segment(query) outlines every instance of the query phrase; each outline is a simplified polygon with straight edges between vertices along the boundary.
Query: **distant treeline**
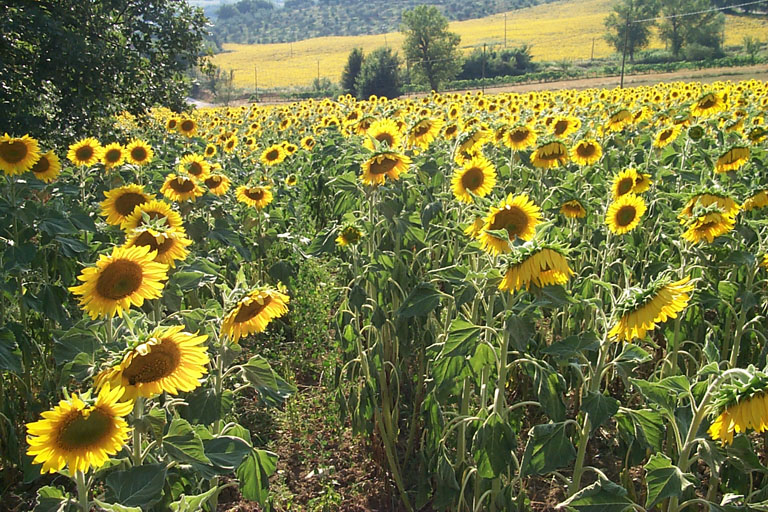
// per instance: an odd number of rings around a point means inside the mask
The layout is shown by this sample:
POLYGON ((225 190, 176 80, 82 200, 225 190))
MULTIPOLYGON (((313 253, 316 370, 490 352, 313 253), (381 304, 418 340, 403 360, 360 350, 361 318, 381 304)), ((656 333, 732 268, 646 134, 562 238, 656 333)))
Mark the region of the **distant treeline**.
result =
MULTIPOLYGON (((211 32, 214 43, 219 46, 223 43, 266 43, 287 42, 322 36, 376 34, 398 30, 402 12, 425 2, 420 0, 286 0, 281 7, 267 0, 241 0, 235 3, 222 5, 217 11, 211 32)), ((432 4, 437 5, 449 20, 461 20, 479 18, 493 14, 532 6, 554 0, 433 0, 432 4)))

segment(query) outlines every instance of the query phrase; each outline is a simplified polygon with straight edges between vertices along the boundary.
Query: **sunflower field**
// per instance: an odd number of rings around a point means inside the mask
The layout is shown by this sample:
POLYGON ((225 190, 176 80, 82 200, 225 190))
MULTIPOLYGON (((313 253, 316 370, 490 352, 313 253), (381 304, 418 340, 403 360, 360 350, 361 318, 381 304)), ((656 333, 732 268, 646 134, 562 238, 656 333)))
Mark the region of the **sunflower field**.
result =
POLYGON ((55 148, 21 133, 0 137, 0 167, 6 176, 0 193, 2 293, 0 297, 0 460, 5 486, 34 486, 37 510, 216 510, 223 490, 235 486, 243 497, 270 509, 269 481, 278 459, 260 443, 260 433, 238 422, 237 397, 247 394, 266 406, 281 406, 296 390, 252 344, 272 332, 291 333, 302 288, 295 285, 298 269, 315 259, 332 265, 339 299, 329 322, 310 327, 334 336, 340 361, 331 377, 342 416, 387 474, 395 510, 643 510, 765 510, 768 506, 768 329, 765 322, 768 293, 768 153, 768 83, 677 83, 630 89, 541 92, 492 96, 473 93, 359 101, 348 97, 283 105, 206 109, 180 114, 157 108, 148 118, 118 117, 112 131, 55 148))

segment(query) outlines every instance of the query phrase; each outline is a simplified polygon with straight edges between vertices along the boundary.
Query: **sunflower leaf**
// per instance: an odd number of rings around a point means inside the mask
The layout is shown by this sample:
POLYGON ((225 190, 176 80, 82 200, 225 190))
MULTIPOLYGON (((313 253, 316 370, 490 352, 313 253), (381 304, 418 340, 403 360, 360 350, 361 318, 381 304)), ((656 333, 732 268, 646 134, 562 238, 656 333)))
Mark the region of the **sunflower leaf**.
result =
POLYGON ((44 486, 37 490, 37 502, 33 512, 68 512, 75 509, 74 505, 75 501, 70 495, 58 487, 48 486, 44 486))
POLYGON ((203 505, 207 503, 213 495, 217 493, 219 489, 217 486, 213 486, 211 489, 201 494, 189 496, 181 495, 177 501, 172 502, 169 506, 172 512, 195 512, 203 509, 203 505))
POLYGON ((473 442, 473 456, 477 462, 477 474, 484 478, 495 478, 506 470, 511 460, 509 455, 515 447, 514 434, 510 426, 495 411, 486 420, 476 433, 473 442))
POLYGON ((277 455, 269 451, 254 449, 244 460, 238 468, 236 473, 240 483, 239 489, 244 499, 256 501, 263 505, 267 502, 268 496, 268 478, 275 473, 277 464, 277 455))
POLYGON ((456 318, 452 322, 444 345, 440 357, 465 356, 474 352, 475 342, 482 331, 481 328, 461 318, 456 318))
POLYGON ((568 465, 576 458, 576 451, 565 430, 565 422, 535 425, 529 432, 529 439, 527 443, 521 464, 521 470, 524 475, 543 475, 568 465))
POLYGON ((603 478, 599 477, 598 481, 584 488, 557 506, 557 509, 562 509, 575 510, 581 512, 622 512, 633 509, 633 502, 627 495, 627 490, 621 486, 603 478))
POLYGON ((439 306, 442 293, 435 288, 431 283, 422 282, 413 289, 398 310, 396 314, 402 318, 410 318, 420 316, 425 316, 430 312, 439 306))
POLYGON ((195 432, 188 421, 176 417, 171 423, 167 433, 163 440, 163 447, 171 458, 182 463, 197 463, 210 464, 210 461, 205 454, 202 440, 195 432))
POLYGON ((595 391, 589 391, 583 400, 582 405, 582 409, 589 414, 589 418, 591 423, 591 431, 593 432, 606 421, 615 415, 619 408, 620 402, 614 398, 595 391))
POLYGON ((4 327, 5 328, 0 329, 0 370, 7 370, 19 374, 22 372, 21 363, 21 357, 19 349, 16 342, 16 339, 12 331, 4 327))
POLYGON ((105 511, 110 512, 142 512, 141 506, 132 507, 122 505, 118 503, 108 503, 94 498, 93 502, 105 511))
POLYGON ((106 485, 111 491, 112 496, 107 496, 111 501, 115 501, 124 506, 131 506, 148 507, 157 502, 162 498, 167 468, 164 464, 147 464, 136 466, 124 471, 116 471, 107 476, 106 485))
POLYGON ((645 465, 646 473, 647 495, 646 508, 650 509, 663 500, 672 497, 681 497, 685 490, 694 485, 694 478, 692 474, 682 472, 678 467, 673 465, 671 459, 662 453, 657 453, 650 457, 649 462, 645 465))
POLYGON ((241 366, 241 374, 248 382, 259 394, 259 398, 266 404, 270 406, 279 406, 292 394, 296 391, 296 388, 284 380, 272 369, 267 361, 261 356, 253 356, 247 363, 241 366))

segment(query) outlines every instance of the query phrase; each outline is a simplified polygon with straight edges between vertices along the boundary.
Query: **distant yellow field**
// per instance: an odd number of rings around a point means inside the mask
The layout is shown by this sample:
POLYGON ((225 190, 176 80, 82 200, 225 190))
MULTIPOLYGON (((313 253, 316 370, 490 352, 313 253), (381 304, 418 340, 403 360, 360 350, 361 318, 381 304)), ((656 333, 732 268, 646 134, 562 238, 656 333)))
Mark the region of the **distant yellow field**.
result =
MULTIPOLYGON (((367 52, 384 45, 400 50, 404 38, 399 32, 377 35, 316 38, 293 43, 250 45, 224 44, 225 52, 214 57, 214 63, 226 70, 234 69, 235 86, 253 89, 257 81, 259 88, 301 86, 309 84, 318 76, 338 81, 350 51, 355 47, 361 47, 367 52)), ((594 40, 594 57, 608 56, 613 51, 603 39, 604 29, 603 20, 611 10, 612 0, 564 0, 506 13, 507 46, 515 46, 525 43, 531 45, 534 58, 538 60, 590 59, 594 40)), ((462 47, 467 51, 484 43, 504 43, 505 15, 501 13, 484 18, 451 23, 451 30, 460 34, 462 47)), ((726 45, 738 45, 746 33, 762 37, 768 32, 768 24, 765 20, 745 19, 728 16, 726 23, 726 45)), ((663 43, 655 39, 651 47, 664 47, 663 43)))

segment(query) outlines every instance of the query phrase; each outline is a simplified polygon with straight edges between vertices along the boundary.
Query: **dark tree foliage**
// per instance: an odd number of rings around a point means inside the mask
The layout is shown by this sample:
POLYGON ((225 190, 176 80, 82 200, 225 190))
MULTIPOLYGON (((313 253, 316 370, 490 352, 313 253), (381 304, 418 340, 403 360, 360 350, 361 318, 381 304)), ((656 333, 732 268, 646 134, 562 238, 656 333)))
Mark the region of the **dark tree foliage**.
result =
POLYGON ((344 92, 354 95, 356 90, 355 86, 358 75, 359 76, 362 65, 363 64, 364 56, 362 48, 354 48, 349 54, 347 63, 342 73, 341 80, 341 85, 344 92))
POLYGON ((650 22, 637 23, 637 21, 656 17, 660 8, 655 0, 619 0, 613 7, 612 11, 606 19, 604 23, 608 32, 604 36, 606 41, 621 55, 625 50, 630 62, 633 62, 635 54, 647 46, 650 42, 651 32, 654 24, 650 22))
POLYGON ((453 79, 460 72, 462 59, 459 47, 460 39, 459 35, 448 30, 448 21, 435 6, 421 5, 410 11, 404 12, 402 16, 403 22, 401 30, 405 36, 403 46, 406 57, 412 66, 414 79, 418 83, 427 83, 431 89, 437 91, 441 85, 453 79))
POLYGON ((484 52, 482 48, 477 48, 464 60, 461 71, 456 78, 462 80, 478 79, 483 77, 490 78, 501 76, 515 76, 535 71, 535 65, 532 61, 531 48, 526 45, 514 48, 506 48, 490 47, 484 52))
POLYGON ((36 137, 70 139, 88 131, 92 132, 112 114, 125 110, 138 115, 157 103, 177 109, 182 109, 189 85, 184 79, 184 72, 199 63, 207 20, 200 9, 190 7, 186 2, 175 0, 48 0, 38 1, 6 0, 0 20, 0 109, 3 113, 3 131, 16 134, 28 133, 36 137))
POLYGON ((372 95, 382 96, 388 98, 393 98, 401 95, 400 60, 397 54, 392 52, 391 48, 381 47, 373 51, 364 59, 361 70, 356 82, 357 98, 367 98, 372 95))

